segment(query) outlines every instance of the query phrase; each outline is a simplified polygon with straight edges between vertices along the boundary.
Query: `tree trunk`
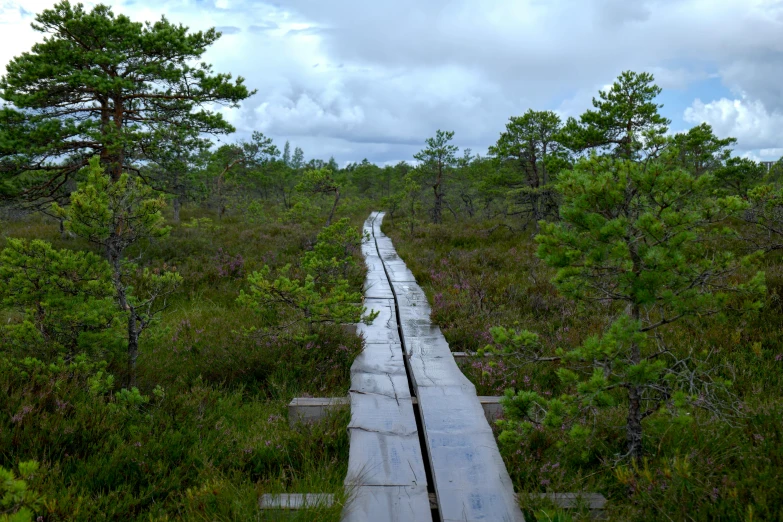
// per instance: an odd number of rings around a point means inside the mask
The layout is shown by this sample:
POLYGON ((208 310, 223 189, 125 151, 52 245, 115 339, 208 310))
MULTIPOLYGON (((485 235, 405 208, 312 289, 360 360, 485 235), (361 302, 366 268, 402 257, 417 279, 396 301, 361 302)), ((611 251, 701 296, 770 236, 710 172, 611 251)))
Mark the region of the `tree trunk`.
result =
POLYGON ((531 157, 530 173, 529 178, 529 183, 531 187, 532 207, 534 226, 535 232, 539 233, 539 222, 542 218, 541 205, 540 180, 536 155, 533 153, 531 157))
POLYGON ((628 452, 631 457, 640 463, 643 455, 642 446, 642 430, 641 391, 640 387, 631 385, 628 389, 629 395, 629 408, 627 420, 626 432, 628 452))
MULTIPOLYGON (((629 384, 628 390, 629 398, 629 406, 626 429, 627 443, 629 456, 640 463, 643 455, 642 440, 642 387, 629 384)), ((632 343, 630 347, 630 362, 635 365, 641 363, 641 353, 640 346, 636 343, 632 343)), ((638 304, 632 303, 630 307, 633 320, 637 322, 640 318, 641 311, 638 304)), ((631 249, 633 259, 637 257, 636 248, 631 249)), ((634 265, 637 266, 636 258, 634 265)))
POLYGON ((181 201, 179 196, 174 197, 173 206, 173 221, 176 223, 180 223, 180 219, 181 201))
POLYGON ((340 194, 339 189, 335 189, 335 199, 329 215, 328 218, 327 222, 327 226, 331 225, 332 220, 337 206, 340 199, 340 194))
POLYGON ((437 224, 441 223, 442 217, 443 196, 442 187, 442 178, 443 168, 441 164, 438 165, 438 170, 435 184, 433 185, 434 197, 433 222, 437 224))
POLYGON ((63 218, 59 218, 59 230, 61 238, 61 239, 66 240, 71 238, 71 234, 67 231, 64 225, 65 221, 63 218))
POLYGON ((115 289, 117 302, 120 309, 128 313, 128 383, 130 387, 136 385, 136 361, 138 357, 138 346, 139 332, 137 326, 137 320, 135 309, 129 305, 127 298, 126 289, 122 279, 122 272, 121 259, 122 253, 121 249, 117 243, 115 234, 113 233, 107 241, 106 248, 106 255, 112 269, 112 282, 115 289))
POLYGON ((138 326, 135 308, 129 306, 128 329, 128 372, 129 388, 136 385, 136 365, 139 352, 139 340, 140 332, 138 326))

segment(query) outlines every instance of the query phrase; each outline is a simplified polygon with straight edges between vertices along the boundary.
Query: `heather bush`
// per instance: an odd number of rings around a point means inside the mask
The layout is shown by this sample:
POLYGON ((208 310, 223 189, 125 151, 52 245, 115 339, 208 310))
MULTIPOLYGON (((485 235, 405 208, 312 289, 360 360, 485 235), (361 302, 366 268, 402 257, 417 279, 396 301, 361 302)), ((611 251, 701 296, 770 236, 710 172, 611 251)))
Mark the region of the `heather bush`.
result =
MULTIPOLYGON (((627 452, 623 405, 605 409, 593 419, 592 430, 576 440, 568 432, 537 427, 524 437, 499 443, 501 451, 528 520, 590 520, 587 508, 565 512, 538 495, 544 492, 600 492, 608 498, 606 517, 611 520, 698 520, 779 519, 783 514, 783 493, 776 485, 783 480, 782 428, 779 420, 783 412, 783 319, 780 296, 783 289, 783 271, 779 254, 774 253, 761 260, 768 292, 760 313, 718 322, 696 318, 663 328, 659 335, 681 353, 705 350, 714 369, 713 377, 732 380, 731 389, 742 403, 741 415, 730 421, 699 410, 691 411, 691 423, 660 422, 653 416, 644 419, 644 440, 650 454, 639 464, 618 459, 627 452)), ((576 303, 558 293, 551 281, 556 272, 535 257, 536 243, 528 236, 497 226, 498 221, 448 222, 440 226, 423 226, 411 237, 406 226, 386 220, 383 227, 429 297, 433 322, 440 325, 453 351, 476 352, 490 342, 492 326, 501 324, 538 333, 541 357, 553 356, 558 348, 579 346, 588 336, 600 334, 618 310, 604 302, 576 303)), ((482 395, 502 395, 505 389, 533 391, 546 398, 558 396, 565 389, 556 372, 559 365, 522 364, 512 359, 473 355, 462 369, 482 395)), ((726 240, 727 248, 745 249, 737 240, 726 240)))
MULTIPOLYGON (((0 349, 0 447, 11 448, 0 456, 0 467, 17 470, 20 462, 36 459, 41 468, 27 485, 47 500, 31 512, 48 520, 139 520, 174 518, 220 520, 248 519, 258 516, 258 496, 265 493, 317 491, 336 494, 338 506, 303 512, 301 520, 339 520, 347 462, 347 410, 339 411, 318 425, 288 427, 287 405, 294 396, 337 396, 347 394, 350 364, 361 347, 361 340, 337 325, 320 327, 317 338, 304 341, 276 335, 261 338, 245 335, 259 320, 235 300, 247 283, 241 274, 269 265, 276 270, 289 263, 299 264, 316 240, 318 228, 272 221, 250 224, 228 214, 217 227, 205 211, 185 206, 182 210, 183 221, 198 226, 175 226, 165 240, 144 240, 128 248, 128 257, 141 260, 150 271, 175 267, 184 281, 153 329, 141 336, 136 388, 121 388, 128 375, 121 348, 115 358, 105 357, 107 348, 91 351, 81 342, 73 358, 50 348, 38 337, 16 350, 0 349)), ((44 238, 79 257, 90 251, 90 245, 79 239, 62 239, 53 220, 35 217, 10 223, 0 235, 0 249, 15 244, 7 235, 30 244, 28 238, 44 238)), ((364 274, 354 258, 347 273, 353 289, 359 285, 364 274)), ((0 311, 6 324, 20 324, 25 315, 6 307, 0 311)), ((339 242, 339 233, 331 244, 346 255, 359 256, 352 246, 339 242)), ((338 219, 342 231, 351 227, 338 219)))

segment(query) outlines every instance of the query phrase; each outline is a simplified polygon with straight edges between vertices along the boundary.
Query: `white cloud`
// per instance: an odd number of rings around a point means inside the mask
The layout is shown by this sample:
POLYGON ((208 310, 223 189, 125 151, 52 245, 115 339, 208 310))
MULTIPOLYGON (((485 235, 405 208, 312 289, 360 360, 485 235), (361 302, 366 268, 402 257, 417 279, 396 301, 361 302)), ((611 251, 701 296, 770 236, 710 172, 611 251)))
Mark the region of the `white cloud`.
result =
POLYGON ((684 116, 685 121, 694 124, 705 122, 711 125, 718 136, 731 136, 738 139, 737 148, 746 151, 754 149, 775 149, 783 145, 783 112, 770 112, 760 100, 752 100, 745 97, 737 99, 723 98, 706 103, 698 99, 685 111, 684 116))
POLYGON ((749 151, 740 154, 740 156, 757 161, 777 161, 783 157, 783 148, 774 148, 772 149, 765 149, 749 151))
MULTIPOLYGON (((437 128, 455 131, 455 142, 481 153, 496 140, 509 116, 522 114, 528 109, 556 109, 563 116, 577 116, 590 107, 590 100, 623 70, 651 71, 663 89, 684 89, 715 74, 736 93, 740 108, 727 99, 690 107, 692 119, 702 114, 723 123, 727 135, 736 135, 748 147, 778 148, 780 141, 769 130, 783 110, 783 86, 779 72, 783 66, 783 4, 778 0, 583 0, 373 0, 289 0, 282 2, 240 0, 87 0, 87 9, 101 1, 136 20, 158 20, 162 14, 197 31, 213 26, 231 28, 203 57, 217 70, 245 77, 248 87, 259 91, 238 110, 225 113, 243 136, 260 129, 278 141, 300 142, 308 156, 327 157, 333 153, 340 162, 366 157, 379 161, 407 160, 437 128)), ((0 0, 0 68, 42 37, 28 27, 32 17, 21 11, 36 13, 53 5, 56 0, 0 0)), ((705 92, 701 99, 717 98, 705 92)))

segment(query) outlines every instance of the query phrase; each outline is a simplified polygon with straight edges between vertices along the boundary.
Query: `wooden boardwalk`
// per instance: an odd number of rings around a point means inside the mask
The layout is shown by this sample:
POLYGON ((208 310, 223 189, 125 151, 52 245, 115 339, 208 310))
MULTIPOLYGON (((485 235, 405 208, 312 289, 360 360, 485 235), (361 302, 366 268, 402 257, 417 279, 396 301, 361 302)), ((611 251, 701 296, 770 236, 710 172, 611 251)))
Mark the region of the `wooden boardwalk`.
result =
POLYGON ((430 309, 425 295, 404 263, 397 255, 390 240, 379 229, 384 214, 373 212, 363 226, 371 238, 361 246, 368 269, 364 303, 368 310, 380 312, 372 325, 359 325, 358 332, 365 338, 365 348, 351 367, 351 408, 349 469, 346 484, 355 494, 343 514, 344 521, 432 521, 470 521, 515 522, 524 520, 514 496, 513 488, 475 388, 460 371, 439 328, 430 322, 430 309), (431 509, 430 498, 434 498, 435 509, 431 509))

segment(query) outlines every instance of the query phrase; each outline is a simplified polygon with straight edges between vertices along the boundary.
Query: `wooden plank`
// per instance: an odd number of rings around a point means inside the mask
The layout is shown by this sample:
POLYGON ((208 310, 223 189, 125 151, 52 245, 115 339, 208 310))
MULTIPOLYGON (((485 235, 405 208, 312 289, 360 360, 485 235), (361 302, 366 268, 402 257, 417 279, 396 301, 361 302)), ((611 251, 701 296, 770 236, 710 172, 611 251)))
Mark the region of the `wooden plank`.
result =
POLYGON ((503 408, 500 402, 501 396, 479 396, 479 401, 483 409, 486 418, 491 427, 494 423, 494 422, 504 416, 503 408))
POLYGON ((426 487, 426 476, 421 455, 418 437, 416 433, 406 437, 398 435, 364 431, 356 429, 350 429, 350 445, 348 469, 345 485, 400 486, 418 485, 423 482, 426 487))
MULTIPOLYGON (((323 418, 333 409, 350 405, 350 397, 331 398, 295 398, 289 405, 289 419, 292 426, 297 422, 316 422, 323 418)), ((501 396, 479 396, 478 398, 487 420, 490 425, 504 414, 500 402, 501 396)), ((400 399, 410 399, 412 405, 418 405, 418 397, 404 397, 405 393, 400 393, 400 399)), ((359 390, 358 393, 372 394, 372 391, 359 390)), ((384 393, 375 393, 379 395, 387 395, 384 393)))
POLYGON ((406 344, 410 340, 423 337, 432 338, 443 335, 440 328, 427 320, 419 319, 401 318, 401 328, 406 340, 406 344))
POLYGON ((357 333, 357 325, 353 323, 344 323, 340 325, 344 332, 345 331, 347 334, 352 335, 356 335, 357 333))
POLYGON ((351 392, 369 395, 376 395, 388 397, 392 399, 406 398, 410 398, 410 392, 406 373, 388 373, 384 374, 360 372, 352 372, 351 381, 351 392))
MULTIPOLYGON (((452 352, 452 355, 458 365, 458 366, 462 366, 473 360, 478 361, 482 359, 482 357, 479 357, 476 353, 460 352, 452 352)), ((485 353, 483 357, 485 358, 500 357, 504 357, 507 355, 505 353, 501 353, 497 354, 493 353, 485 353)))
POLYGON ((475 398, 475 387, 462 373, 454 360, 451 356, 441 357, 422 357, 414 355, 409 358, 413 384, 417 390, 427 387, 434 387, 438 388, 459 386, 465 390, 471 392, 475 398))
POLYGON ((512 485, 496 446, 493 434, 489 432, 463 434, 431 432, 425 427, 426 437, 433 473, 433 480, 439 503, 440 514, 443 521, 523 521, 524 519, 515 499, 512 485))
POLYGON ((402 357, 402 351, 400 345, 379 343, 377 344, 367 344, 364 350, 355 360, 351 369, 351 391, 359 393, 382 395, 393 398, 410 398, 410 393, 407 375, 402 357))
POLYGON ((382 261, 380 257, 371 255, 365 255, 365 265, 369 272, 376 272, 385 274, 385 268, 382 261))
POLYGON ((491 433, 491 428, 486 420, 482 406, 472 387, 454 386, 442 386, 438 387, 421 387, 417 389, 417 397, 425 430, 431 433, 462 434, 485 433, 491 433))
POLYGON ((388 238, 381 238, 378 228, 383 215, 379 214, 373 226, 376 244, 385 246, 381 254, 396 297, 403 343, 410 363, 411 378, 416 392, 440 515, 442 521, 525 521, 515 497, 511 481, 503 462, 482 404, 475 392, 475 388, 460 371, 439 328, 431 324, 430 317, 431 309, 424 292, 408 275, 409 271, 402 261, 391 254, 392 245, 388 238))
POLYGON ((425 293, 415 282, 399 282, 391 281, 392 285, 395 291, 397 298, 397 304, 400 308, 401 313, 406 309, 417 318, 423 318, 428 319, 431 312, 430 306, 425 293))
POLYGON ((288 510, 298 510, 319 507, 331 507, 334 503, 334 496, 331 494, 307 494, 295 493, 293 494, 263 494, 259 499, 259 507, 263 509, 288 510))
POLYGON ((372 308, 379 307, 395 307, 395 302, 393 298, 373 298, 365 297, 363 300, 363 304, 368 310, 372 308))
POLYGON ((361 323, 357 326, 357 334, 361 335, 367 344, 376 343, 400 343, 396 319, 396 315, 391 306, 382 305, 375 302, 380 300, 372 300, 366 299, 364 305, 367 309, 367 314, 374 310, 380 313, 374 320, 372 324, 368 325, 361 323))
MULTIPOLYGON (((371 325, 358 324, 357 331, 366 340, 364 349, 351 366, 351 420, 348 427, 350 442, 348 470, 345 482, 353 497, 343 511, 342 520, 370 522, 431 520, 427 491, 427 481, 421 447, 397 324, 394 296, 386 272, 386 268, 374 248, 362 247, 368 269, 364 288, 366 313, 378 311, 378 315, 371 325)), ((372 223, 375 213, 367 220, 373 231, 380 233, 377 223, 372 223)))
POLYGON ((435 335, 411 335, 410 331, 403 330, 406 342, 405 346, 406 354, 410 357, 417 357, 432 358, 436 357, 447 358, 451 357, 453 359, 452 353, 446 340, 439 330, 435 330, 435 335))
POLYGON ((343 512, 342 522, 415 522, 432 520, 426 486, 410 486, 406 487, 386 486, 362 486, 355 489, 352 496, 343 512))
POLYGON ((377 373, 400 371, 405 374, 405 369, 402 348, 399 343, 377 343, 370 345, 366 345, 362 351, 354 361, 351 369, 364 372, 379 372, 377 373))
POLYGON ((370 298, 393 299, 393 292, 384 274, 384 278, 374 279, 366 279, 363 287, 363 291, 365 298, 370 298))
POLYGON ((416 434, 417 430, 411 398, 395 398, 382 395, 350 393, 351 419, 348 428, 378 433, 395 434, 405 437, 416 434))
POLYGON ((349 403, 348 397, 334 397, 332 398, 295 398, 288 404, 289 421, 289 425, 293 426, 300 422, 306 423, 315 422, 325 417, 330 410, 341 407, 346 407, 349 403))
POLYGON ((415 278, 413 274, 402 261, 396 261, 388 262, 384 261, 384 265, 388 276, 391 282, 415 282, 415 278))

